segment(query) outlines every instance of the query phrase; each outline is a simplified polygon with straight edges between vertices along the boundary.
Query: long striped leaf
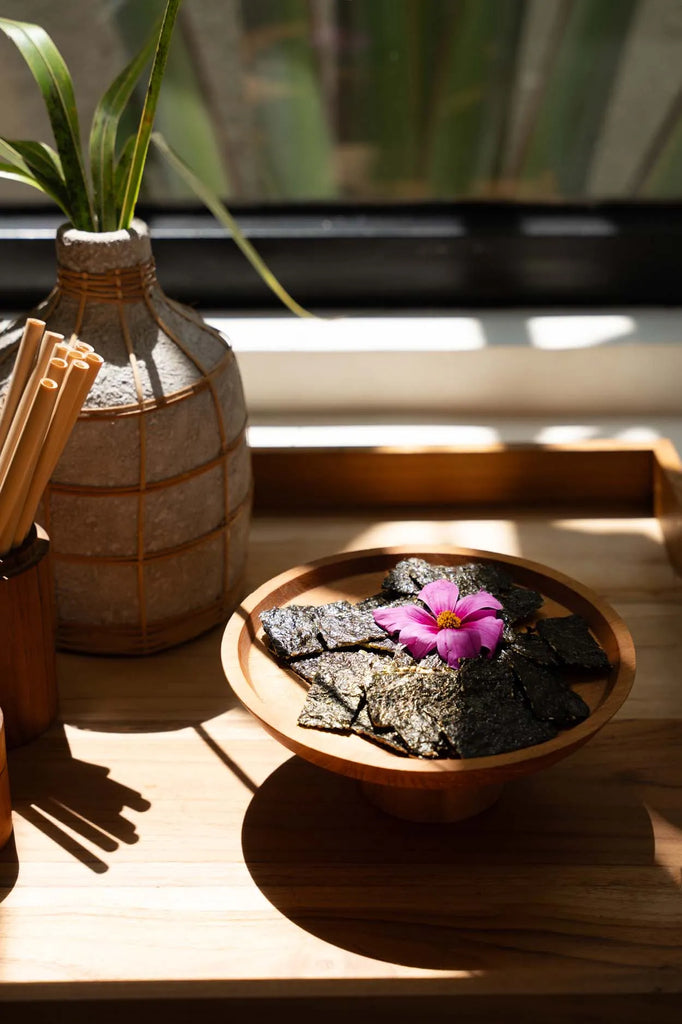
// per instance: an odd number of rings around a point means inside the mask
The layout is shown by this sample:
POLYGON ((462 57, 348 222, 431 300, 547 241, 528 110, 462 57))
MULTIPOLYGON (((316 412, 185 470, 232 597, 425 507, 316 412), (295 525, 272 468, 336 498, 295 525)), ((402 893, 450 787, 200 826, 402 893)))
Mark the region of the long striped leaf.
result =
POLYGON ((105 92, 94 113, 90 134, 89 144, 90 164, 93 183, 95 204, 101 231, 115 230, 118 226, 118 217, 116 187, 116 141, 120 120, 140 76, 155 49, 156 37, 156 32, 105 92))
POLYGON ((44 187, 49 188, 51 195, 55 196, 61 207, 67 213, 69 199, 60 159, 58 154, 47 144, 28 140, 11 140, 10 145, 20 154, 29 170, 44 187))
POLYGON ((15 147, 13 143, 0 137, 0 159, 5 162, 10 163, 23 173, 30 174, 30 170, 25 162, 23 157, 15 147))
MULTIPOLYGON (((115 168, 115 179, 114 186, 116 196, 122 196, 125 189, 125 183, 130 170, 136 137, 135 135, 131 135, 126 141, 118 156, 115 168)), ((117 219, 120 213, 120 209, 117 206, 117 219)))
POLYGON ((40 26, 29 23, 0 18, 0 29, 19 49, 43 95, 62 165, 69 198, 69 210, 73 226, 85 230, 96 230, 96 222, 85 170, 81 146, 79 125, 72 80, 64 60, 50 37, 40 26))
MULTIPOLYGON (((0 178, 15 181, 21 184, 25 184, 38 190, 47 195, 56 202, 58 202, 57 198, 50 191, 41 184, 29 173, 9 163, 0 161, 0 178)), ((64 213, 68 216, 68 211, 62 207, 64 213)))
POLYGON ((0 139, 0 160, 2 160, 3 176, 30 185, 41 190, 55 201, 70 220, 67 192, 64 183, 58 156, 50 147, 45 144, 28 141, 11 141, 0 139))
POLYGON ((171 147, 167 143, 159 133, 153 133, 151 138, 157 148, 222 225, 230 231, 237 245, 265 283, 288 309, 300 318, 315 316, 294 300, 270 270, 244 235, 228 210, 220 200, 196 175, 171 147))
POLYGON ((47 176, 52 176, 64 184, 63 168, 58 153, 46 143, 29 140, 7 140, 7 144, 20 154, 26 163, 38 172, 47 176))
POLYGON ((174 25, 182 0, 168 0, 165 10, 157 42, 153 65, 151 71, 142 114, 136 137, 130 168, 126 181, 125 189, 120 204, 121 211, 118 224, 118 228, 128 228, 132 219, 137 201, 151 136, 154 118, 174 25))

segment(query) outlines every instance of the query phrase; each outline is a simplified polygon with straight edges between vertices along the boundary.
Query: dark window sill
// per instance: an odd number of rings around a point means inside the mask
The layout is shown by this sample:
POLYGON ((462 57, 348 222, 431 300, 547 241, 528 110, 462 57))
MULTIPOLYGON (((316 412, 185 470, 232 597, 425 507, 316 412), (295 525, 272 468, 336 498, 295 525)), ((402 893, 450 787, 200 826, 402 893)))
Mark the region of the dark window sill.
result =
MULTIPOLYGON (((305 306, 344 309, 554 306, 671 305, 679 304, 679 253, 682 240, 682 204, 601 204, 577 207, 474 203, 358 207, 315 204, 234 209, 241 227, 286 288, 305 306)), ((142 208, 140 212, 150 224, 160 279, 171 296, 196 305, 260 309, 277 308, 278 304, 225 232, 208 213, 185 209, 142 208)), ((54 229, 61 219, 54 214, 6 210, 0 217, 0 307, 7 310, 29 306, 48 292, 54 283, 54 229)))

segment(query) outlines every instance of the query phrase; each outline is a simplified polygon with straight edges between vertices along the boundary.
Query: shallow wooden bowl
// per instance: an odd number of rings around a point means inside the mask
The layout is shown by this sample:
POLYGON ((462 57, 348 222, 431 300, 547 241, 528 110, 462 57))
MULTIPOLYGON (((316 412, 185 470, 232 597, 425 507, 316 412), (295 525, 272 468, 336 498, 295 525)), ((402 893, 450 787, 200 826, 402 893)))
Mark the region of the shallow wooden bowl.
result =
POLYGON ((368 796, 387 811, 414 820, 457 820, 475 814, 494 803, 506 781, 551 765, 588 741, 619 709, 631 689, 635 672, 635 650, 627 626, 609 605, 580 583, 543 565, 520 558, 472 549, 406 548, 401 547, 360 551, 319 560, 290 570, 265 583, 245 600, 227 624, 222 641, 222 663, 227 678, 240 701, 276 739, 300 756, 324 768, 359 779, 368 796), (591 713, 585 721, 542 744, 491 757, 427 760, 400 757, 358 736, 300 728, 297 723, 308 685, 291 671, 278 665, 264 644, 259 612, 291 603, 316 605, 342 599, 356 601, 377 592, 387 571, 401 559, 410 557, 423 558, 433 563, 453 566, 468 562, 502 562, 516 584, 540 591, 545 600, 537 618, 574 613, 581 614, 607 653, 612 669, 607 675, 574 681, 576 690, 588 704, 591 713))

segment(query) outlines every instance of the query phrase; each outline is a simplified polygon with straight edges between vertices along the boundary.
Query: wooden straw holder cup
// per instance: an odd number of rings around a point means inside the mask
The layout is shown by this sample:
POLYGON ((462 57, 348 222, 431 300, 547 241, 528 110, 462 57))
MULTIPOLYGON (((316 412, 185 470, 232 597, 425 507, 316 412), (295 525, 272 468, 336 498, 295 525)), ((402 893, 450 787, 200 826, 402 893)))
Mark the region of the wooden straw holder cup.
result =
POLYGON ((48 536, 42 528, 34 526, 23 544, 0 559, 0 618, 2 638, 0 645, 0 706, 3 710, 7 748, 11 749, 36 737, 52 723, 57 713, 54 594, 50 565, 48 536))
POLYGON ((2 710, 0 708, 0 849, 4 846, 11 834, 12 830, 11 805, 7 766, 4 726, 2 710))

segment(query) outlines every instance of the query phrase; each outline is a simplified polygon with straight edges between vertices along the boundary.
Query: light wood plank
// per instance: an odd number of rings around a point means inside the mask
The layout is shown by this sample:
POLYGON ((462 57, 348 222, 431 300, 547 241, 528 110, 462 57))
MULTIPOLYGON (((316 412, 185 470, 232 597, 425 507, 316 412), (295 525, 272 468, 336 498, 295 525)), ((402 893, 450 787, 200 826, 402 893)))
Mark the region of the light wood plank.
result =
MULTIPOLYGON (((263 517, 253 525, 249 588, 293 565, 337 551, 417 541, 488 548, 541 561, 586 583, 616 607, 633 632, 639 660, 636 684, 618 719, 567 761, 507 787, 499 804, 480 818, 452 826, 422 826, 387 817, 364 800, 355 783, 290 758, 236 703, 220 670, 218 630, 173 651, 144 660, 59 656, 62 725, 10 755, 16 839, 0 855, 0 1000, 142 997, 229 999, 303 998, 318 1013, 336 1013, 325 1000, 361 996, 401 1019, 396 997, 444 999, 443 1007, 482 1021, 503 1003, 532 1018, 553 1004, 557 1020, 570 1020, 580 994, 589 995, 595 1018, 634 1021, 655 993, 682 993, 682 905, 680 901, 682 696, 678 682, 682 637, 682 584, 670 565, 659 523, 654 518, 560 519, 545 515, 466 519, 413 511, 401 516, 263 517)), ((129 1004, 130 1020, 145 1019, 149 1004, 129 1004)), ((670 1008, 659 994, 660 1017, 670 1008)))

